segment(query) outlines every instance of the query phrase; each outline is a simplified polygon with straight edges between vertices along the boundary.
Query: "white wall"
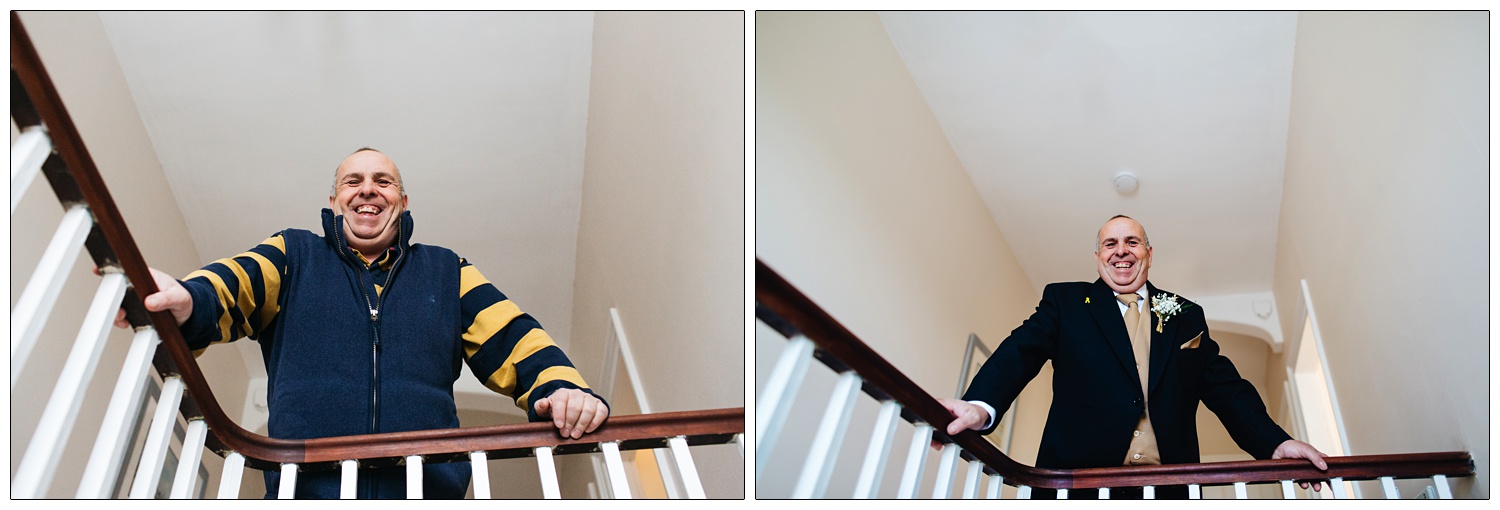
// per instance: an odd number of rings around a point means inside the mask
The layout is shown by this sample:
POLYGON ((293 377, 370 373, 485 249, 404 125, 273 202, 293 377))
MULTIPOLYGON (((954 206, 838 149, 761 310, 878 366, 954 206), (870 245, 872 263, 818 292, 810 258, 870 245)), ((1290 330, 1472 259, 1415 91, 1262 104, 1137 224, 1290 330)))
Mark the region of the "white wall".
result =
MULTIPOLYGON (((1489 166, 1487 13, 1309 12, 1299 18, 1283 203, 1280 220, 1275 287, 1286 339, 1295 339, 1304 314, 1298 281, 1307 280, 1353 455, 1466 450, 1474 456, 1478 477, 1456 480, 1456 498, 1489 498, 1489 313, 1487 252, 1489 166)), ((1402 495, 1416 494, 1425 482, 1402 482, 1402 495)))
MULTIPOLYGON (((871 13, 758 13, 756 18, 755 255, 788 280, 929 393, 941 397, 953 397, 968 335, 975 332, 993 348, 1031 312, 1038 299, 891 43, 878 17, 871 13)), ((756 483, 756 497, 786 497, 799 470, 774 466, 798 466, 827 399, 834 375, 815 362, 769 468, 756 483)), ((785 340, 759 323, 756 327, 756 389, 760 388, 785 340)), ((847 444, 864 445, 875 410, 873 400, 864 396, 857 405, 847 444)), ((1030 444, 1031 452, 1015 455, 1024 462, 1034 461, 1035 440, 1020 439, 1039 436, 1041 416, 1036 424, 1020 424, 1017 445, 1030 444)), ((900 451, 890 457, 892 467, 904 462, 910 426, 896 431, 900 451)), ((842 458, 836 469, 855 474, 864 446, 842 458)), ((848 497, 854 488, 852 482, 830 486, 828 497, 848 497)), ((899 468, 887 468, 890 492, 899 478, 899 468)), ((1078 264, 1088 265, 1092 254, 1080 251, 1078 264)), ((1031 386, 1046 389, 1049 378, 1043 376, 1031 386)))
MULTIPOLYGON (((744 15, 739 12, 687 13, 603 12, 595 15, 581 222, 579 229, 572 342, 568 353, 592 385, 602 385, 603 345, 611 327, 609 309, 618 308, 651 412, 746 407, 744 381, 745 254, 744 15)), ((708 496, 736 499, 744 494, 743 461, 735 445, 695 447, 693 453, 708 496)))

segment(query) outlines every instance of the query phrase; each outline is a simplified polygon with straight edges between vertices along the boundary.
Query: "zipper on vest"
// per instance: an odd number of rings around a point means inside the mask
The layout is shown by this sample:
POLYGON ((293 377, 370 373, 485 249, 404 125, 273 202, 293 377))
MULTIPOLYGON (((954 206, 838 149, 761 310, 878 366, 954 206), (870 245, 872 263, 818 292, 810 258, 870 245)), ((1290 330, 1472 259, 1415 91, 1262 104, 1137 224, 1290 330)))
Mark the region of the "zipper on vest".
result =
MULTIPOLYGON (((394 275, 399 268, 407 250, 403 248, 387 274, 386 282, 384 286, 385 292, 379 293, 372 304, 369 295, 369 287, 365 285, 364 276, 369 270, 369 266, 363 264, 358 257, 351 259, 357 264, 356 271, 358 275, 360 290, 369 310, 372 330, 372 360, 370 433, 378 433, 379 376, 380 332, 379 315, 384 296, 389 293, 394 275)), ((349 257, 341 228, 336 230, 338 244, 344 252, 344 257, 349 257)), ((374 498, 379 489, 375 485, 379 479, 373 479, 368 487, 367 498, 374 498)), ((401 226, 398 221, 395 243, 401 243, 401 226)))
POLYGON ((372 341, 371 404, 369 433, 376 433, 378 429, 379 355, 380 348, 378 314, 378 299, 375 303, 371 302, 364 278, 368 268, 364 267, 356 267, 361 294, 367 305, 370 315, 372 334, 372 341))
MULTIPOLYGON (((379 356, 381 348, 379 315, 383 299, 391 290, 391 282, 401 261, 404 257, 405 250, 402 250, 397 259, 393 262, 384 286, 385 291, 378 294, 373 304, 370 304, 368 290, 364 285, 362 276, 368 268, 361 269, 361 289, 369 309, 373 335, 372 350, 372 384, 371 433, 378 433, 379 356)), ((397 235, 399 241, 400 229, 398 225, 397 235)))
POLYGON ((371 433, 378 432, 378 404, 379 382, 379 369, 378 369, 380 345, 378 317, 378 310, 371 308, 371 316, 373 336, 372 349, 372 398, 371 421, 371 433))
MULTIPOLYGON (((357 259, 352 260, 358 264, 356 271, 358 276, 361 295, 366 303, 370 316, 372 331, 372 379, 370 433, 378 433, 378 413, 380 332, 379 315, 381 306, 383 302, 384 293, 378 294, 376 299, 372 302, 369 296, 369 287, 365 284, 364 276, 370 269, 357 259)), ((388 289, 400 262, 404 257, 406 250, 402 250, 388 273, 384 288, 388 289)), ((338 241, 343 250, 349 249, 342 238, 342 232, 336 232, 341 237, 338 241)), ((400 239, 400 225, 397 224, 397 243, 400 239)))

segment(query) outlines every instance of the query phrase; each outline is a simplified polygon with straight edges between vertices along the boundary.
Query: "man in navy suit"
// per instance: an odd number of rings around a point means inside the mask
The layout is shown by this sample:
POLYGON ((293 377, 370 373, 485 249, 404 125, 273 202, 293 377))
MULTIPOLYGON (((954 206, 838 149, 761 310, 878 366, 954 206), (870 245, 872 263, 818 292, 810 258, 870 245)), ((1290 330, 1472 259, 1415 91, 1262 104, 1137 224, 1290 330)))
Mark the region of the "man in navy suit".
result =
MULTIPOLYGON (((1099 281, 1048 284, 1035 313, 1009 335, 978 372, 961 400, 939 399, 955 417, 946 431, 952 435, 969 428, 988 434, 996 427, 998 409, 1006 409, 1047 360, 1053 362, 1053 398, 1036 462, 1037 467, 1065 469, 1200 462, 1195 416, 1200 401, 1218 416, 1237 445, 1258 459, 1304 458, 1326 471, 1323 454, 1308 444, 1293 439, 1270 418, 1255 388, 1242 378, 1209 335, 1202 307, 1148 283, 1152 248, 1141 224, 1121 214, 1108 220, 1098 232, 1096 251, 1099 281)), ((1186 498, 1186 486, 1158 487, 1156 498, 1186 498)), ((1140 488, 1112 489, 1111 498, 1142 497, 1140 488)), ((1097 490, 1070 491, 1069 498, 1097 498, 1097 490)), ((1036 489, 1034 498, 1053 497, 1055 491, 1036 489)))

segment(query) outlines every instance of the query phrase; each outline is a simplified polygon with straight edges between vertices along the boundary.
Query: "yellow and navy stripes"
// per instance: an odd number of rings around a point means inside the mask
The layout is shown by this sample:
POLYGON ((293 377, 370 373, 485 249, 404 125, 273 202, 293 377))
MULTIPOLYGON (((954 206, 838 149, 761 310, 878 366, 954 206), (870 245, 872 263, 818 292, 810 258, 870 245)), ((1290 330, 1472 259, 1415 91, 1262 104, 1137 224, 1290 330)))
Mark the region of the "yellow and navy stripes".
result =
MULTIPOLYGON (((256 338, 274 319, 279 311, 279 295, 280 284, 286 271, 286 248, 284 238, 278 233, 248 251, 231 258, 221 259, 189 274, 184 280, 189 281, 199 279, 212 285, 218 298, 213 312, 218 324, 219 334, 212 344, 229 342, 242 337, 256 338)), ((194 355, 200 354, 208 345, 194 346, 194 355)))
POLYGON ((471 369, 491 390, 514 398, 518 407, 530 411, 529 404, 532 391, 543 386, 588 388, 581 376, 562 351, 531 315, 522 312, 515 304, 499 291, 472 265, 460 258, 460 291, 463 350, 471 369))
MULTIPOLYGON (((467 260, 459 258, 459 292, 463 355, 477 377, 491 390, 515 399, 517 406, 531 414, 530 403, 532 393, 539 389, 548 394, 558 387, 588 388, 580 374, 538 322, 498 290, 467 260)), ((231 258, 222 259, 188 275, 184 281, 198 280, 211 285, 217 298, 213 312, 218 328, 218 336, 208 344, 192 345, 198 355, 210 344, 224 343, 245 337, 256 339, 273 323, 279 311, 281 286, 287 274, 286 241, 280 232, 250 250, 231 258)), ((383 282, 399 254, 399 248, 388 251, 368 266, 376 282, 383 282)), ((385 291, 377 284, 376 293, 385 291)))

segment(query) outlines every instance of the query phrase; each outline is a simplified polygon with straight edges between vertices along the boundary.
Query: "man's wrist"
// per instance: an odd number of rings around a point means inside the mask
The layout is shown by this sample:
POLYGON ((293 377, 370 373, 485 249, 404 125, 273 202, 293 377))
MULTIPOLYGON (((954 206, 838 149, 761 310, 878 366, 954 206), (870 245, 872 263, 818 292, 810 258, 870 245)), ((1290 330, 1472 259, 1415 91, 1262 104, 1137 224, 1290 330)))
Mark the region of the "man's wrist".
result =
POLYGON ((988 418, 984 425, 978 430, 987 430, 991 428, 996 420, 996 413, 994 408, 985 402, 976 400, 974 401, 968 401, 968 403, 975 405, 988 412, 988 418))

